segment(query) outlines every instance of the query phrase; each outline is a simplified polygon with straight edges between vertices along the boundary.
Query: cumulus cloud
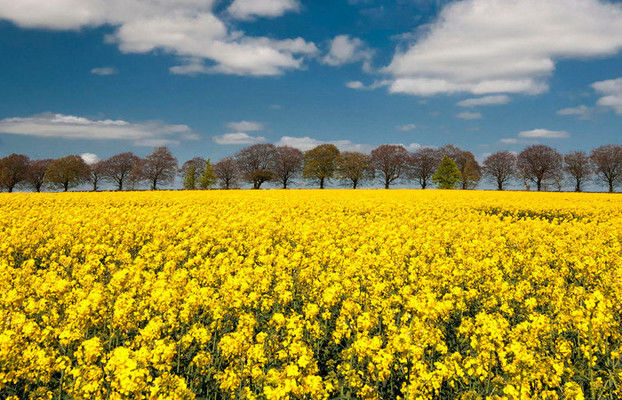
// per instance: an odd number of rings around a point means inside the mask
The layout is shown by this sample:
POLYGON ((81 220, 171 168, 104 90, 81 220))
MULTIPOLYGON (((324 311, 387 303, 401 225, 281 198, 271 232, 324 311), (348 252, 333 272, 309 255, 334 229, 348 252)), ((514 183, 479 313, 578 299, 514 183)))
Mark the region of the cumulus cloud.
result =
POLYGON ((622 4, 596 0, 564 0, 552 1, 530 0, 464 0, 451 3, 443 7, 438 18, 416 37, 406 48, 397 50, 391 62, 383 71, 393 76, 390 92, 427 96, 444 93, 469 92, 474 94, 513 93, 536 94, 549 90, 546 81, 554 70, 556 60, 562 58, 586 58, 612 55, 622 49, 622 4))
MULTIPOLYGON (((226 24, 213 13, 213 0, 146 1, 142 0, 30 0, 26 1, 0 0, 0 19, 8 20, 24 28, 39 28, 61 30, 75 30, 86 27, 113 26, 115 31, 106 38, 109 43, 116 43, 121 51, 127 53, 144 53, 159 50, 176 55, 185 60, 185 64, 171 68, 171 72, 181 74, 215 73, 260 76, 281 74, 287 70, 302 68, 305 57, 317 52, 316 45, 301 38, 285 39, 276 39, 265 37, 250 37, 226 24)), ((270 10, 264 5, 263 12, 261 3, 285 4, 289 0, 260 1, 242 1, 248 11, 255 7, 254 15, 269 16, 270 10)))
POLYGON ((144 146, 150 146, 157 141, 162 144, 178 144, 180 140, 195 140, 199 138, 187 125, 171 125, 158 121, 150 121, 135 123, 119 120, 95 120, 83 117, 50 113, 44 113, 32 116, 8 118, 0 120, 0 133, 51 138, 99 140, 126 140, 133 141, 135 145, 144 146))
POLYGON ((282 136, 276 144, 278 146, 290 146, 298 149, 302 151, 306 151, 322 144, 333 144, 342 151, 356 151, 366 153, 370 152, 373 148, 373 146, 366 144, 358 144, 348 140, 323 141, 313 138, 307 136, 303 137, 282 136))
POLYGON ((234 133, 229 133, 213 137, 214 142, 220 145, 249 145, 261 143, 266 142, 266 138, 262 136, 252 136, 247 133, 243 132, 236 132, 234 133))
POLYGON ((571 137, 569 133, 565 131, 557 131, 545 129, 535 129, 527 131, 523 131, 518 134, 519 137, 530 138, 546 138, 551 139, 562 138, 566 138, 571 137))
POLYGON ((113 75, 118 73, 118 70, 114 67, 99 67, 91 69, 91 74, 99 75, 102 76, 106 76, 113 75))
POLYGON ((474 98, 469 98, 461 101, 457 103, 458 106, 463 107, 474 107, 478 106, 499 105, 506 104, 510 102, 510 97, 506 95, 489 95, 491 96, 486 96, 474 98))
POLYGON ((601 106, 613 109, 618 115, 622 115, 622 78, 614 79, 596 82, 592 84, 593 89, 604 96, 599 99, 597 104, 601 106))
POLYGON ((584 119, 584 120, 592 118, 592 109, 584 105, 580 105, 580 106, 561 109, 557 111, 557 115, 568 116, 575 116, 580 119, 584 119))
POLYGON ((100 159, 96 154, 92 153, 83 153, 79 156, 83 159, 86 164, 91 165, 96 163, 101 160, 100 159))
POLYGON ((457 113, 456 117, 461 119, 470 120, 482 119, 482 114, 478 112, 462 112, 458 114, 457 113))
POLYGON ((243 121, 236 122, 229 122, 227 125, 228 128, 235 131, 241 132, 258 131, 263 129, 263 125, 261 123, 252 121, 243 121))
POLYGON ((227 9, 230 14, 237 19, 246 20, 258 17, 270 17, 270 18, 282 16, 287 12, 294 11, 298 11, 300 8, 300 4, 295 0, 234 0, 232 4, 227 9))
POLYGON ((363 41, 357 38, 351 37, 348 35, 337 35, 331 42, 329 52, 322 58, 322 62, 327 65, 336 66, 362 61, 369 63, 373 55, 373 51, 369 49, 363 41))
POLYGON ((401 125, 396 127, 397 130, 404 131, 410 131, 415 129, 416 128, 415 124, 410 123, 408 124, 401 125))

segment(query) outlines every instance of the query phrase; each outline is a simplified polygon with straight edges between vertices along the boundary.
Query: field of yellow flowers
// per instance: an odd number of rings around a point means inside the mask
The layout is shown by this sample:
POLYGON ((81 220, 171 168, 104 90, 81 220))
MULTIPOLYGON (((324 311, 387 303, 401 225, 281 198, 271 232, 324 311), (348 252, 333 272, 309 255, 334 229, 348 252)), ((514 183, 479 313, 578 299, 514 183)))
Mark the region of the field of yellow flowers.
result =
POLYGON ((0 399, 356 399, 622 399, 622 196, 595 194, 391 190, 273 191, 131 192, 124 193, 0 194, 0 399))

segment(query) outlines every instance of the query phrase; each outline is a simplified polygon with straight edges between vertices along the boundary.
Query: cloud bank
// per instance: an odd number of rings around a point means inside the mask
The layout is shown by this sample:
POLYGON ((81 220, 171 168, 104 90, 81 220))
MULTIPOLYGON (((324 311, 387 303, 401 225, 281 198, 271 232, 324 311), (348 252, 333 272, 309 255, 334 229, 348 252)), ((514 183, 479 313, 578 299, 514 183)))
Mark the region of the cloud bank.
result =
POLYGON ((556 60, 563 58, 592 58, 615 54, 622 49, 622 5, 598 0, 465 0, 452 3, 444 7, 437 19, 424 30, 415 35, 417 39, 395 53, 391 62, 383 71, 393 77, 389 92, 426 96, 445 93, 466 92, 479 95, 501 93, 539 94, 548 90, 546 79, 554 72, 556 60))
POLYGON ((8 118, 0 120, 0 133, 48 138, 82 139, 91 140, 124 140, 133 141, 134 145, 141 146, 173 145, 178 143, 182 140, 195 140, 199 138, 187 125, 171 125, 158 121, 150 121, 135 123, 119 120, 95 120, 77 116, 49 113, 43 113, 27 117, 8 118))
MULTIPOLYGON (((115 27, 115 32, 107 37, 107 41, 118 45, 123 53, 145 53, 159 50, 176 55, 185 60, 184 64, 172 68, 170 72, 182 74, 215 73, 260 76, 281 74, 288 70, 302 68, 305 57, 317 52, 316 45, 301 38, 278 39, 248 36, 226 23, 213 12, 214 0, 145 1, 141 0, 31 0, 24 1, 0 0, 0 17, 24 28, 63 30, 74 30, 110 25, 115 27)), ((239 18, 258 17, 275 17, 296 9, 294 0, 235 0, 228 11, 239 18)))

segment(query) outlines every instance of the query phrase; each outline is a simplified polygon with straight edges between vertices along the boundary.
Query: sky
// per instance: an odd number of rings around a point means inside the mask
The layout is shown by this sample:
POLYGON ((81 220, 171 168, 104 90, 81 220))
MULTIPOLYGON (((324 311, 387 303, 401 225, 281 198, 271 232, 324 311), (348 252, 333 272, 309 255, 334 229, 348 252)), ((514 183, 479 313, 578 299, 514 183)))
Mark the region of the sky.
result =
POLYGON ((529 144, 540 143, 556 147, 561 153, 622 142, 622 1, 575 0, 395 0, 19 0, 0 0, 0 156, 21 152, 33 158, 51 158, 71 154, 86 154, 91 161, 129 150, 144 157, 156 146, 166 145, 181 162, 197 156, 218 160, 251 144, 266 142, 290 145, 305 150, 322 143, 334 143, 342 150, 368 151, 383 143, 402 144, 410 150, 450 143, 472 151, 480 161, 497 150, 519 151, 529 144))

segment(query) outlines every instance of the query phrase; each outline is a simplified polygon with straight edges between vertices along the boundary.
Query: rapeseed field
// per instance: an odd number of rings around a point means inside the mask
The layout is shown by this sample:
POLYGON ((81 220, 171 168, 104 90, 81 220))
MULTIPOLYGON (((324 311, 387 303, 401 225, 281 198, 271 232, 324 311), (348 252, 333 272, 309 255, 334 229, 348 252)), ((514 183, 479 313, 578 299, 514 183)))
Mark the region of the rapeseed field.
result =
POLYGON ((621 399, 622 391, 622 196, 602 194, 390 190, 137 192, 0 195, 0 398, 7 399, 446 399, 621 399))

